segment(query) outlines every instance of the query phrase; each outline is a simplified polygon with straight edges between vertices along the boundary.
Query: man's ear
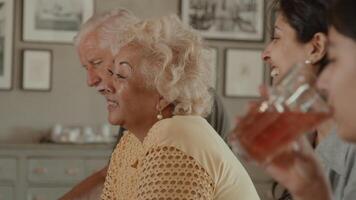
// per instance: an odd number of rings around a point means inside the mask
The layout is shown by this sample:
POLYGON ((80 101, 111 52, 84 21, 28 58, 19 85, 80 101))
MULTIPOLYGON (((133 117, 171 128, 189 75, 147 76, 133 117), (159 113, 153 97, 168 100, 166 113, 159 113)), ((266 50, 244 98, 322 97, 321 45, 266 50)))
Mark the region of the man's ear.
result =
POLYGON ((326 55, 328 42, 326 34, 319 32, 315 34, 310 42, 311 47, 309 53, 308 51, 308 56, 307 58, 314 64, 320 61, 326 55))

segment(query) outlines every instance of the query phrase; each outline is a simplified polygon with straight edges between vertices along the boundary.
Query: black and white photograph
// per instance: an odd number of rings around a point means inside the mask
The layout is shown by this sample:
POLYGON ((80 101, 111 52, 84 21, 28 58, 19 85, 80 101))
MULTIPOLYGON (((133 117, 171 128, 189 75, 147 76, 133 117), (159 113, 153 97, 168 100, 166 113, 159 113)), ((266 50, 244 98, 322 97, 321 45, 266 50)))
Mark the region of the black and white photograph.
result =
POLYGON ((49 91, 51 88, 51 80, 52 58, 52 54, 51 50, 26 49, 23 52, 22 87, 22 89, 26 90, 49 91))
POLYGON ((25 41, 62 42, 72 42, 74 35, 79 29, 82 23, 93 14, 94 7, 93 0, 24 0, 23 38, 25 41))
POLYGON ((11 89, 12 65, 12 47, 13 43, 12 39, 13 31, 13 0, 0 0, 0 89, 11 89))
POLYGON ((224 92, 227 97, 233 97, 254 98, 259 97, 259 88, 264 82, 264 78, 265 68, 262 59, 260 59, 261 55, 261 50, 249 49, 238 49, 228 48, 225 53, 225 92, 224 92))
POLYGON ((201 32, 203 36, 209 39, 243 40, 250 41, 263 41, 264 17, 264 0, 182 0, 181 5, 181 13, 183 22, 190 25, 194 28, 201 32))

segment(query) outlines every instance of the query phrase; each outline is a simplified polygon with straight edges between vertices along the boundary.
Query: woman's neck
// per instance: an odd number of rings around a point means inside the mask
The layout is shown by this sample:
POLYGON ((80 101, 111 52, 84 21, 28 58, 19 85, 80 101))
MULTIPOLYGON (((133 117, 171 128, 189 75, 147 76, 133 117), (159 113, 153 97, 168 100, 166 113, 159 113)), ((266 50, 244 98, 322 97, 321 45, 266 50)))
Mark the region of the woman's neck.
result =
MULTIPOLYGON (((152 127, 153 125, 159 121, 157 117, 158 116, 155 116, 148 119, 144 120, 143 120, 137 124, 136 125, 138 126, 129 127, 128 130, 133 134, 142 142, 143 142, 149 131, 152 127)), ((173 115, 173 109, 170 107, 168 107, 162 111, 162 114, 163 118, 161 119, 171 118, 173 115)))

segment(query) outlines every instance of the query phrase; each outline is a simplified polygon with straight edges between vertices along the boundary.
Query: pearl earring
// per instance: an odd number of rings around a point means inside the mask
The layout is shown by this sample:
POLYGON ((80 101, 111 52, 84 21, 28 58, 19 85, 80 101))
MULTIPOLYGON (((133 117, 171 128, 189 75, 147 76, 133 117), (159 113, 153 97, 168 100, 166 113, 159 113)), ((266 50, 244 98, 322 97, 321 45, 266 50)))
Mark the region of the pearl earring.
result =
POLYGON ((305 64, 312 64, 312 63, 308 58, 306 61, 305 59, 305 64))
POLYGON ((157 117, 158 121, 159 120, 163 119, 163 116, 161 110, 159 110, 159 112, 156 117, 157 117))

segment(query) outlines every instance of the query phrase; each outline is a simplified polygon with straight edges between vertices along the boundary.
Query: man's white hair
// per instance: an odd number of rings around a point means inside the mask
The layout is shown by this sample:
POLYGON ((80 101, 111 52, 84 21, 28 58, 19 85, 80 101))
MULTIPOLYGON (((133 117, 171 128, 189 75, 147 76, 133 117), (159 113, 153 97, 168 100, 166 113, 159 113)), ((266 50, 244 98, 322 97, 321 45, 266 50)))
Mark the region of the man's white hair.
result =
POLYGON ((115 45, 110 44, 117 44, 118 35, 117 33, 128 28, 131 25, 139 22, 139 18, 135 16, 129 11, 122 8, 118 8, 113 10, 96 15, 93 16, 89 19, 81 26, 80 30, 74 38, 74 44, 77 49, 81 43, 86 36, 91 33, 98 33, 98 42, 99 47, 103 49, 108 48, 115 48, 111 50, 117 52, 119 47, 115 45))

